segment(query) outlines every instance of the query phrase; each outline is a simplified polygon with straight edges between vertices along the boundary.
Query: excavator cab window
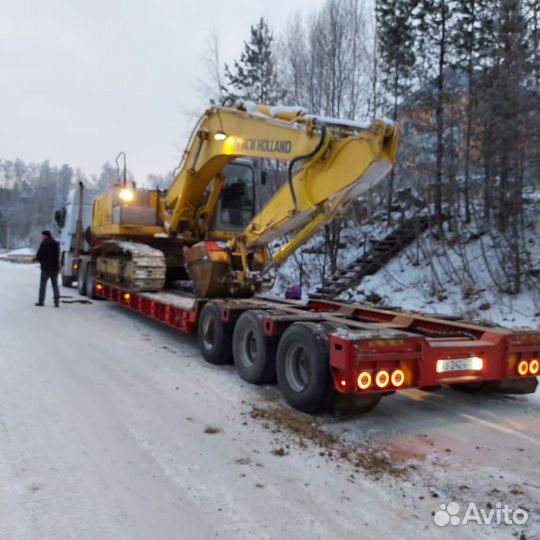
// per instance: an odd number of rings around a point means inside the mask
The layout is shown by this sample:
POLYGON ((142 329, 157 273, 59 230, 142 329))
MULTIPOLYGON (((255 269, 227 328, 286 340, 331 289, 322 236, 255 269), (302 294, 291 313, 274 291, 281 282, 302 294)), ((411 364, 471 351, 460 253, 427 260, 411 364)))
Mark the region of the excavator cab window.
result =
POLYGON ((223 185, 212 226, 212 230, 219 230, 236 231, 243 230, 247 224, 251 221, 255 214, 255 190, 254 171, 252 165, 234 163, 227 166, 225 170, 225 181, 223 185))

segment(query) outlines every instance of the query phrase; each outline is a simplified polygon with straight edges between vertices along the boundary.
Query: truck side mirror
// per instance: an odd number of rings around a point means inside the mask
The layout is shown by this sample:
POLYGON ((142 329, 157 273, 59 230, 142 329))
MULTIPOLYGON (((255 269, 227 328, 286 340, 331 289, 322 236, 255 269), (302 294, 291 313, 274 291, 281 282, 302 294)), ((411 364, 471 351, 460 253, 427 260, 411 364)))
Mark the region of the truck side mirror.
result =
POLYGON ((54 214, 54 218, 56 223, 59 228, 63 228, 65 224, 66 210, 67 209, 63 208, 59 210, 56 210, 54 214))

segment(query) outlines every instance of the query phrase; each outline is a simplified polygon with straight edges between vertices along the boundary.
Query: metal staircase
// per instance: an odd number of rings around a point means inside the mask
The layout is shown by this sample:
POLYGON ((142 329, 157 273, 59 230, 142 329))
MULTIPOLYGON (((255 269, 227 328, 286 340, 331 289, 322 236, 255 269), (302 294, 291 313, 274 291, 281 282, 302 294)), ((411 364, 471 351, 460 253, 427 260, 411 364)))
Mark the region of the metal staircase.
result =
POLYGON ((413 217, 405 221, 384 238, 380 240, 372 241, 370 247, 359 257, 348 266, 335 272, 322 286, 318 287, 312 297, 335 298, 341 293, 358 285, 364 277, 375 273, 396 255, 415 240, 421 234, 430 227, 432 221, 429 215, 413 217))

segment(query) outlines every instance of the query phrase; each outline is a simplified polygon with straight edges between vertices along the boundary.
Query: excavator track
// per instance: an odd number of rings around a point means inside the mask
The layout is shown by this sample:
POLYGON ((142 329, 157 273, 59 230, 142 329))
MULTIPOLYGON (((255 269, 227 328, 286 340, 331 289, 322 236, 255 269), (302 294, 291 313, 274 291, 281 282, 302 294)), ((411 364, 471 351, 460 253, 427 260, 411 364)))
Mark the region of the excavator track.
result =
POLYGON ((97 276, 105 282, 111 285, 120 286, 124 289, 135 292, 155 292, 160 291, 164 288, 166 275, 166 264, 165 257, 162 251, 153 248, 145 244, 127 241, 106 241, 93 250, 93 262, 97 276))

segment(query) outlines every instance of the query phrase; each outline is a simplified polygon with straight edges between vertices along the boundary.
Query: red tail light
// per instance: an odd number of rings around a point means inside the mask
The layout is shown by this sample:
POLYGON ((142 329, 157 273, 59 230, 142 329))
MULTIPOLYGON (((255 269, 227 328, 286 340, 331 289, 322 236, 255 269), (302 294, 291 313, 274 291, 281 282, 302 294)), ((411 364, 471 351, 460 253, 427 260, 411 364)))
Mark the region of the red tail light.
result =
POLYGON ((391 382, 394 387, 398 388, 402 386, 404 384, 405 380, 405 376, 403 370, 399 369, 397 369, 392 372, 391 377, 391 382))
POLYGON ((517 372, 520 376, 524 376, 528 373, 529 369, 529 365, 527 361, 526 360, 522 360, 518 363, 517 368, 517 372))
POLYGON ((360 390, 365 390, 371 386, 372 382, 372 377, 370 372, 364 371, 359 374, 357 379, 357 383, 360 390))
POLYGON ((376 373, 375 381, 376 385, 380 388, 385 388, 390 382, 390 376, 388 372, 384 370, 382 370, 376 373))

